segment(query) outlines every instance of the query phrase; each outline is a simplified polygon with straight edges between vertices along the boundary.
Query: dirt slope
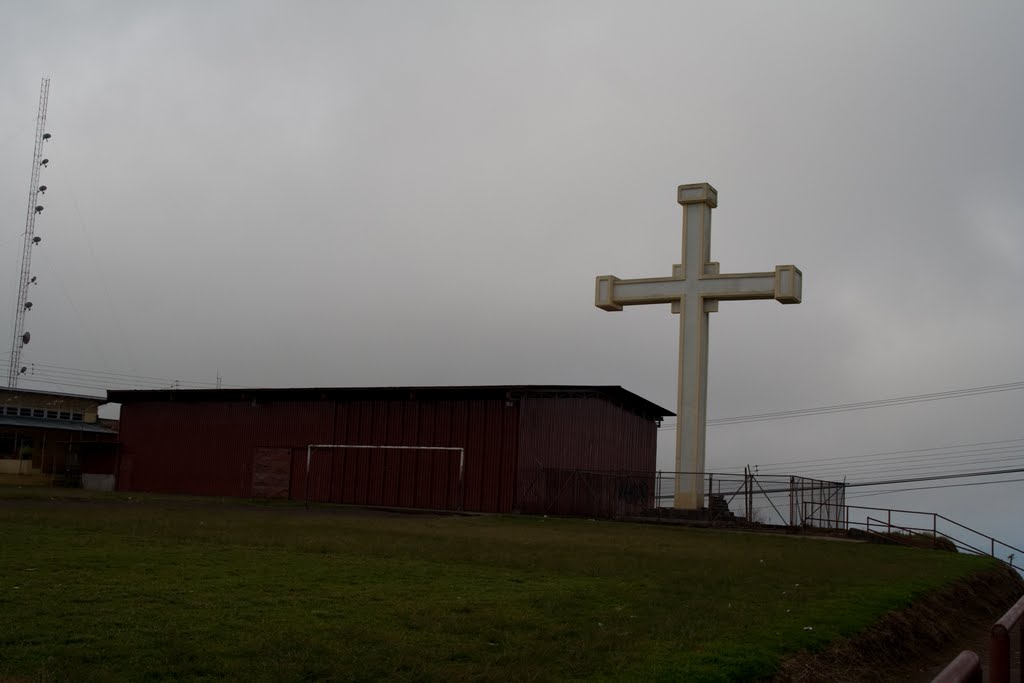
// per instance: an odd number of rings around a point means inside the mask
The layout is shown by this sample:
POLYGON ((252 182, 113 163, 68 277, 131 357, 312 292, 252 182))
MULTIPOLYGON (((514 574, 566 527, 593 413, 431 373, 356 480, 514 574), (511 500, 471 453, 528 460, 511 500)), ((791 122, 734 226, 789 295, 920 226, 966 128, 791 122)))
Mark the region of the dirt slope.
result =
POLYGON ((962 649, 975 649, 987 642, 985 635, 991 626, 1024 592, 1024 580, 1015 572, 1001 565, 934 592, 901 611, 889 613, 867 631, 836 644, 818 653, 804 653, 784 661, 774 681, 778 683, 799 683, 825 681, 873 682, 886 681, 929 681, 962 649))

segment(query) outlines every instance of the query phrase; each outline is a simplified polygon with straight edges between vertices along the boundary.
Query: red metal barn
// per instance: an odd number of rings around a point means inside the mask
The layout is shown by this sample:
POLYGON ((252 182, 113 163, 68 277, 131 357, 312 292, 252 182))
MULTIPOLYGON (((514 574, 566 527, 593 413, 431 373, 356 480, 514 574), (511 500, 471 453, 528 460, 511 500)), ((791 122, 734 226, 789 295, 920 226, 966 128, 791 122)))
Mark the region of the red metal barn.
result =
POLYGON ((257 389, 110 391, 108 401, 121 404, 120 445, 116 484, 119 490, 243 497, 266 497, 353 504, 496 512, 518 511, 614 516, 652 505, 657 425, 670 412, 618 386, 487 386, 481 387, 257 389))

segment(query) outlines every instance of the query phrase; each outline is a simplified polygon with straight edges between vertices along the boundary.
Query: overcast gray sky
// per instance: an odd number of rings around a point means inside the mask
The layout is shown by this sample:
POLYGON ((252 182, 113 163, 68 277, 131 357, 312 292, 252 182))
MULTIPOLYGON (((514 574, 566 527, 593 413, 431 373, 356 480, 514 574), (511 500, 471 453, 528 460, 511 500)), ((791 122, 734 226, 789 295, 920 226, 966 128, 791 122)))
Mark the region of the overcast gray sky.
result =
MULTIPOLYGON (((761 301, 724 303, 711 322, 709 417, 717 418, 1024 381, 1024 191, 1024 5, 1018 2, 628 2, 245 2, 6 2, 0 15, 0 326, 11 331, 40 77, 51 76, 46 208, 39 220, 26 363, 194 381, 261 386, 347 386, 527 383, 618 384, 672 409, 675 405, 678 322, 665 305, 608 313, 593 307, 594 276, 649 277, 669 274, 681 251, 678 184, 709 181, 719 190, 711 253, 724 272, 761 271, 792 262, 804 271, 804 302, 796 307, 761 301)), ((708 470, 1023 438, 1024 390, 835 415, 708 428, 708 470)), ((1020 518, 1020 483, 870 497, 861 502, 936 510, 1024 538, 986 513, 1020 518)), ((888 476, 868 458, 828 476, 888 476)), ((23 386, 82 392, 88 388, 45 384, 39 367, 23 386)), ((659 463, 672 468, 672 432, 665 431, 659 463)), ((1024 440, 1010 445, 1022 457, 991 466, 1024 466, 1024 440)), ((811 462, 786 469, 825 474, 811 462)))

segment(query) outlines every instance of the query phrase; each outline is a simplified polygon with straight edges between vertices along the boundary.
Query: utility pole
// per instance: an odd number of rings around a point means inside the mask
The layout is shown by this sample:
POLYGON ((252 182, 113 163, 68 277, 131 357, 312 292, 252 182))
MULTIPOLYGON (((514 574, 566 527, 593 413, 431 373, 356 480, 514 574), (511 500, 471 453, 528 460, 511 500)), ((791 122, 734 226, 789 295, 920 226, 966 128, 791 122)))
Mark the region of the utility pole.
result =
POLYGON ((19 377, 26 369, 20 365, 22 349, 29 343, 31 336, 25 329, 25 315, 32 307, 32 302, 28 300, 29 286, 36 283, 36 278, 31 275, 31 259, 33 247, 41 243, 41 238, 35 235, 35 219, 44 209, 38 202, 38 195, 45 194, 46 186, 40 184, 40 170, 49 163, 49 159, 43 157, 43 144, 52 137, 45 130, 50 79, 44 77, 41 84, 36 126, 32 168, 29 191, 18 294, 15 323, 7 381, 8 388, 16 388, 19 377))

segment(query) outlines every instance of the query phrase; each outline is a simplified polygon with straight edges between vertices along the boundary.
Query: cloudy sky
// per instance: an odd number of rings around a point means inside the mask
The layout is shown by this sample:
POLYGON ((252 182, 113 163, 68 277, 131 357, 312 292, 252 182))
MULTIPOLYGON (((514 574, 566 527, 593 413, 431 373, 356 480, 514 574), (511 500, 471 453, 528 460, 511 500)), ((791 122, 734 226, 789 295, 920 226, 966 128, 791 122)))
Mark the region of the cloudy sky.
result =
MULTIPOLYGON (((670 408, 675 406, 678 322, 665 305, 608 313, 593 307, 594 276, 667 276, 680 253, 679 183, 709 181, 719 190, 711 253, 725 272, 761 271, 792 262, 804 272, 804 303, 792 307, 764 301, 724 303, 711 322, 709 417, 720 418, 1024 382, 1024 77, 1024 6, 1017 2, 814 2, 789 3, 605 2, 247 2, 8 2, 0 14, 0 325, 11 338, 40 77, 51 77, 45 199, 33 261, 27 387, 85 392, 141 377, 250 386, 355 386, 529 383, 618 384, 670 408)), ((822 416, 708 427, 708 470, 745 465, 859 481, 969 469, 1024 467, 1023 389, 822 416), (922 450, 936 459, 861 455, 922 450)), ((1020 482, 865 497, 863 503, 936 510, 1024 537, 991 515, 1020 517, 1020 482)), ((665 429, 659 463, 672 469, 672 431, 665 429)))

